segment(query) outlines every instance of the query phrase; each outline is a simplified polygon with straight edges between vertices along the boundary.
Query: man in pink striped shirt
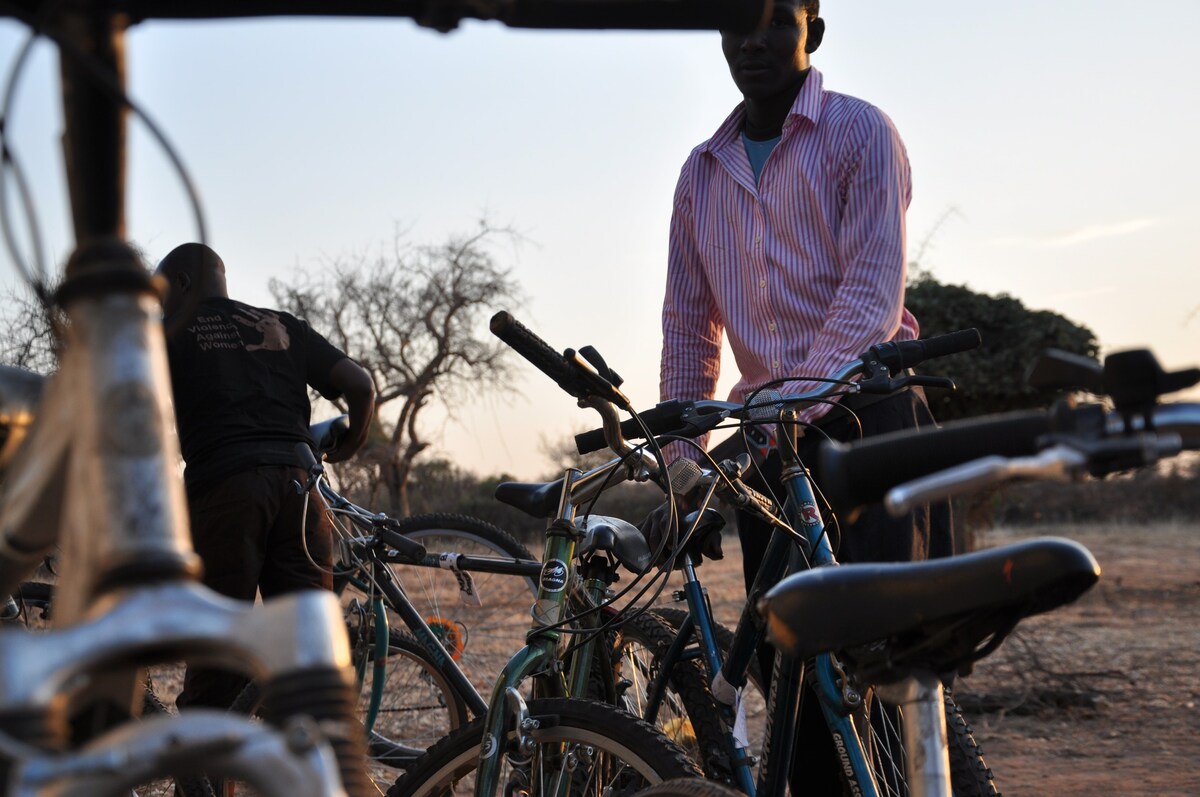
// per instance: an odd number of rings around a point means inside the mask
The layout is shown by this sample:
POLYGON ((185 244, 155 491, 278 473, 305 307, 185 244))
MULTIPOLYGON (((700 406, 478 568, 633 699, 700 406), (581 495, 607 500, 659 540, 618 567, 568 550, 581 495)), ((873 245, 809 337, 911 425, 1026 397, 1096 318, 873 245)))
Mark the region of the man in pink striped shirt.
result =
MULTIPOLYGON (((816 0, 776 0, 770 19, 752 35, 723 33, 721 45, 734 81, 745 99, 708 140, 692 151, 681 172, 674 200, 663 323, 662 399, 711 399, 718 379, 723 334, 727 334, 741 375, 730 400, 744 401, 747 393, 773 380, 796 378, 779 389, 796 393, 816 386, 802 377, 826 377, 876 343, 916 338, 918 323, 903 305, 906 272, 905 215, 911 196, 910 169, 903 143, 888 117, 867 102, 825 90, 822 73, 810 67, 809 56, 821 43, 826 28, 816 0)), ((951 553, 948 511, 941 507, 932 529, 927 510, 896 522, 877 509, 842 530, 838 555, 844 561, 910 560, 951 553)), ((921 394, 910 390, 879 401, 808 408, 799 420, 821 428, 806 435, 800 454, 813 466, 816 444, 827 435, 843 439, 934 423, 921 394)), ((746 514, 738 517, 748 588, 766 547, 771 527, 746 514)), ((801 762, 804 794, 840 793, 832 767, 825 768, 832 781, 823 787, 812 780, 817 770, 801 762)), ((778 490, 779 458, 773 454, 764 464, 766 479, 758 488, 778 490)), ((803 740, 798 747, 818 757, 830 754, 803 740)), ((656 512, 646 523, 661 523, 666 513, 656 512)), ((824 727, 816 712, 805 712, 811 720, 824 727)))

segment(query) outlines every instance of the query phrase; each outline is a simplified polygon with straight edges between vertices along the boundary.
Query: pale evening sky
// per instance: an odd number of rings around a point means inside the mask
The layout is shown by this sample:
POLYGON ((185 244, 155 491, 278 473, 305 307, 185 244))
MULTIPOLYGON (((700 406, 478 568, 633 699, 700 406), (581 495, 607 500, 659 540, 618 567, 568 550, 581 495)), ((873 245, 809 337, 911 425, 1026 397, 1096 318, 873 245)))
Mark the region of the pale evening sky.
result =
MULTIPOLYGON (((212 243, 228 264, 231 294, 249 302, 270 303, 266 282, 331 256, 368 250, 388 241, 398 224, 419 244, 472 228, 481 217, 522 231, 526 244, 496 248, 529 298, 515 313, 556 347, 595 345, 627 380, 626 391, 640 407, 656 402, 659 322, 671 197, 680 166, 691 148, 712 133, 738 100, 713 33, 522 32, 477 22, 444 36, 405 21, 258 20, 211 23, 146 23, 133 29, 127 42, 131 93, 165 129, 198 184, 212 243)), ((1012 0, 1008 2, 825 0, 828 34, 813 63, 825 74, 827 88, 868 99, 890 115, 907 144, 915 178, 909 221, 910 255, 949 208, 955 208, 921 260, 940 280, 1017 296, 1030 307, 1051 309, 1094 329, 1105 350, 1150 345, 1168 366, 1196 365, 1200 321, 1200 79, 1193 63, 1200 4, 1187 0, 1012 0)), ((533 478, 547 471, 540 440, 561 440, 594 420, 530 366, 515 362, 517 395, 484 396, 432 430, 442 450, 470 469, 533 478)), ((14 148, 37 188, 40 217, 53 263, 61 264, 71 246, 59 155, 55 55, 43 43, 22 82, 9 126, 14 148)), ((130 142, 129 235, 154 261, 196 233, 184 194, 163 156, 134 122, 130 142)), ((16 24, 0 21, 0 55, 6 71, 25 34, 16 24)), ((6 253, 3 282, 16 280, 6 253)), ((735 381, 730 363, 722 383, 735 381)))

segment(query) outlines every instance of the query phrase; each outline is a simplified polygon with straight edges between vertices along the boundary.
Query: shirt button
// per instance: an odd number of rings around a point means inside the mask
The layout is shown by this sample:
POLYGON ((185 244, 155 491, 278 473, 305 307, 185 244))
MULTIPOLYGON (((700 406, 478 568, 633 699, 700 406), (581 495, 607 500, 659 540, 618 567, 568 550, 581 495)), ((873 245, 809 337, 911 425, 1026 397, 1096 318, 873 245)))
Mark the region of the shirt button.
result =
POLYGON ((767 281, 764 277, 764 279, 760 279, 759 286, 761 288, 766 288, 767 286, 767 281))
POLYGON ((768 330, 771 332, 775 332, 777 330, 777 326, 775 322, 770 322, 768 326, 768 330))
POLYGON ((780 361, 777 360, 773 361, 772 366, 774 370, 779 370, 780 366, 780 361))
POLYGON ((756 245, 761 243, 762 240, 761 235, 756 235, 754 239, 754 242, 756 245))

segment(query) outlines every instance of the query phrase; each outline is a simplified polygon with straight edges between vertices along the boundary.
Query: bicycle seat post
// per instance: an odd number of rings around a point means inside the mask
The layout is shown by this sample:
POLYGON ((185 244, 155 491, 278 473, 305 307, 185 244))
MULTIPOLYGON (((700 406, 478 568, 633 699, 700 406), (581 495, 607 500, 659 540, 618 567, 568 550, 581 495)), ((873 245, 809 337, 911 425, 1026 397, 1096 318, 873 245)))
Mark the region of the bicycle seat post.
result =
POLYGON ((949 797, 948 787, 951 782, 942 681, 935 673, 925 671, 912 673, 901 681, 875 687, 879 696, 889 703, 901 707, 909 792, 914 797, 949 797))

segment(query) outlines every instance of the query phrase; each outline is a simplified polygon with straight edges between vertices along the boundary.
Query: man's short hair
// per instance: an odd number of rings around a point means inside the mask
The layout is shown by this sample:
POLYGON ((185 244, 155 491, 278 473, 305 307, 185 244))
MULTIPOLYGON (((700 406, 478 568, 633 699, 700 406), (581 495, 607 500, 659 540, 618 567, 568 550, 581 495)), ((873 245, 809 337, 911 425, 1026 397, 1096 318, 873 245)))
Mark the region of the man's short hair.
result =
POLYGON ((806 10, 810 17, 818 17, 820 12, 819 6, 820 4, 819 0, 800 0, 799 6, 806 10))

